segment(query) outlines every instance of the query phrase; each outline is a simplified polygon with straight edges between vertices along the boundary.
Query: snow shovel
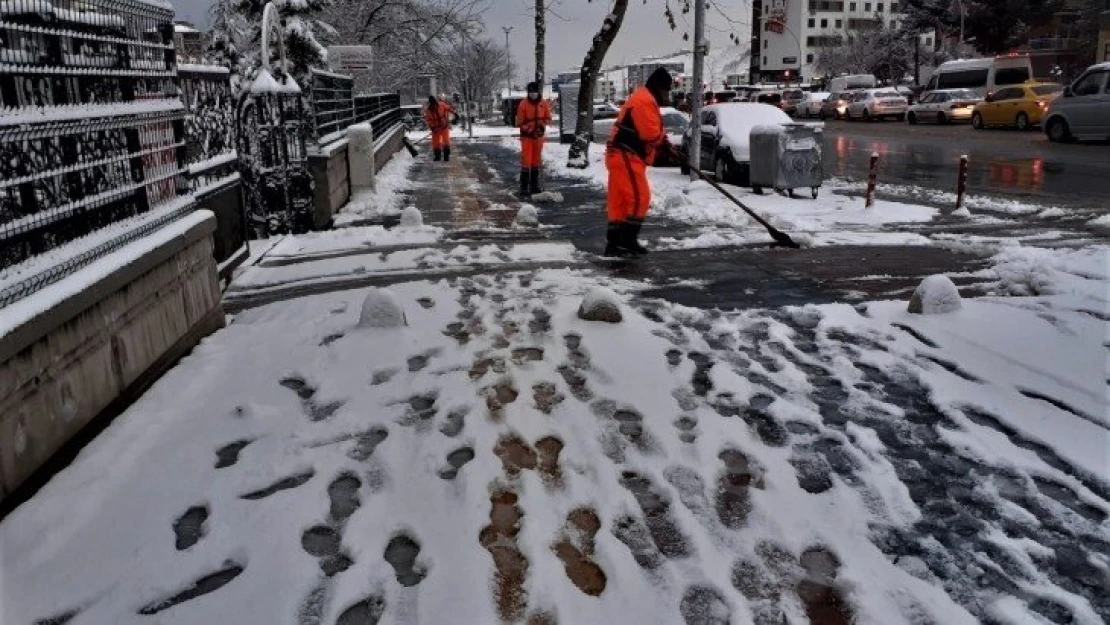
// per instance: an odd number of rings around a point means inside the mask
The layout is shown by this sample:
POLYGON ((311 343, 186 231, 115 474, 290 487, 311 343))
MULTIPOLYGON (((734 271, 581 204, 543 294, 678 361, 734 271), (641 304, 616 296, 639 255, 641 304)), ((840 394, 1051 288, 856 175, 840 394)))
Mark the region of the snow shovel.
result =
MULTIPOLYGON (((715 181, 711 179, 705 174, 696 168, 690 168, 690 171, 702 180, 706 182, 732 202, 742 209, 764 227, 765 227, 775 242, 772 247, 782 246, 799 250, 801 246, 784 233, 773 226, 734 196, 715 181)), ((675 150, 672 153, 675 158, 682 159, 682 155, 675 150)))
POLYGON ((419 153, 415 146, 420 144, 427 140, 431 136, 431 132, 415 142, 415 144, 411 142, 405 137, 402 138, 402 142, 404 146, 411 156, 415 157, 419 155, 419 153))

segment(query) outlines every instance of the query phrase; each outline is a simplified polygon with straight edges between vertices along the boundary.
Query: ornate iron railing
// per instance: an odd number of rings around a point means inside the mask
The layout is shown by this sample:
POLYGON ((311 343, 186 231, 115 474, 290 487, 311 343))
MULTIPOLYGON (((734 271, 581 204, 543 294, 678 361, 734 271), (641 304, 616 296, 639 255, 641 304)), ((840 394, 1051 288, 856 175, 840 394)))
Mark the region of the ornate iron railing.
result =
POLYGON ((5 0, 0 3, 0 270, 171 200, 188 190, 185 172, 185 110, 178 96, 172 36, 172 10, 134 0, 5 0))

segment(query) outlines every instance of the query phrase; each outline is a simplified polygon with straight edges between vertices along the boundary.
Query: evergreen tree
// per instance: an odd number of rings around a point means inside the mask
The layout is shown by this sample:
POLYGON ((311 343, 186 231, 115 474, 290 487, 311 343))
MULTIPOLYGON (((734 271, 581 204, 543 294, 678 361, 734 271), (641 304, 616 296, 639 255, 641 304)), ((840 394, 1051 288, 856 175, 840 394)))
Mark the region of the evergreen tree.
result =
MULTIPOLYGON (((293 77, 300 83, 306 78, 311 67, 326 67, 327 51, 319 39, 334 34, 334 29, 320 18, 321 12, 332 4, 332 0, 272 0, 281 18, 286 54, 293 77)), ((252 27, 251 40, 251 48, 257 52, 261 44, 261 19, 267 0, 230 0, 236 3, 238 11, 252 27)), ((250 63, 255 64, 258 59, 252 58, 250 63)), ((271 64, 278 59, 273 58, 271 64)))

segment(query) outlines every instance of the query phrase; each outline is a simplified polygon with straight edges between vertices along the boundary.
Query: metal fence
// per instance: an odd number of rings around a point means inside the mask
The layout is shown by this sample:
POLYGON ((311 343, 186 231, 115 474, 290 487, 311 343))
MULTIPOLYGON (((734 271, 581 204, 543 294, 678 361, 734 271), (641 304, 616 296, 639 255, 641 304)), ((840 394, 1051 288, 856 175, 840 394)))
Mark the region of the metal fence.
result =
POLYGON ((193 191, 223 179, 237 171, 237 164, 235 156, 235 104, 230 72, 227 68, 218 66, 196 65, 179 65, 178 72, 181 89, 181 96, 187 112, 185 119, 185 159, 190 168, 190 179, 193 191))
POLYGON ((318 145, 325 145, 343 137, 347 128, 352 124, 369 122, 374 129, 375 137, 383 136, 385 132, 401 123, 400 95, 396 93, 354 95, 352 91, 354 83, 353 77, 319 70, 311 70, 311 104, 314 127, 313 137, 318 145))
POLYGON ((318 143, 324 144, 339 138, 348 126, 352 124, 355 117, 355 106, 353 98, 354 77, 313 69, 311 73, 311 105, 314 123, 314 137, 318 143))
POLYGON ((176 92, 171 10, 132 0, 55 0, 4 0, 0 5, 0 270, 173 199, 188 190, 185 172, 185 111, 176 92))
POLYGON ((374 137, 382 137, 391 129, 402 124, 402 112, 400 106, 400 94, 393 93, 385 94, 370 94, 358 95, 354 97, 355 118, 353 123, 370 123, 374 132, 374 137))

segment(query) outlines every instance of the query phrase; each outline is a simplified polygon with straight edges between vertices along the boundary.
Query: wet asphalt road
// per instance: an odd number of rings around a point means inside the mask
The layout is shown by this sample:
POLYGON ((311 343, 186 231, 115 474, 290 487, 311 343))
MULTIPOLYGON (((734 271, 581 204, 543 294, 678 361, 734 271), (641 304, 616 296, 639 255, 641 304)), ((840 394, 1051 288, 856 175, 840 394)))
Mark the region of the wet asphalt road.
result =
POLYGON ((1056 144, 1049 142, 1040 130, 1025 132, 1004 129, 974 130, 968 124, 950 125, 921 124, 914 126, 895 121, 865 123, 828 120, 825 125, 825 175, 860 180, 867 178, 870 154, 877 151, 880 156, 879 183, 913 185, 951 192, 955 190, 959 158, 963 153, 970 157, 969 193, 1025 201, 1041 205, 1081 208, 1110 208, 1110 143, 1056 144))

